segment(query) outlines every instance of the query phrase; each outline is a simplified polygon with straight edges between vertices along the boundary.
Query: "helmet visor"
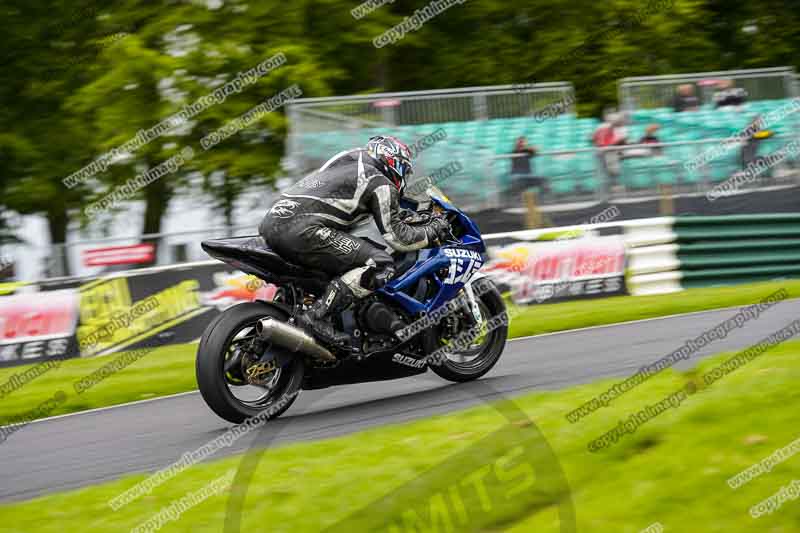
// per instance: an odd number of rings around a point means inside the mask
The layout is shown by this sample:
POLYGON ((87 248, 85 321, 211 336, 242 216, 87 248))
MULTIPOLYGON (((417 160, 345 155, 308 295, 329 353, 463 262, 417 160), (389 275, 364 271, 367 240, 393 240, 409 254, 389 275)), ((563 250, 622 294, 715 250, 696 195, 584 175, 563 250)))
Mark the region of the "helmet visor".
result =
POLYGON ((406 178, 410 176, 413 172, 411 163, 400 158, 396 157, 387 157, 386 161, 390 168, 392 168, 400 178, 406 178))

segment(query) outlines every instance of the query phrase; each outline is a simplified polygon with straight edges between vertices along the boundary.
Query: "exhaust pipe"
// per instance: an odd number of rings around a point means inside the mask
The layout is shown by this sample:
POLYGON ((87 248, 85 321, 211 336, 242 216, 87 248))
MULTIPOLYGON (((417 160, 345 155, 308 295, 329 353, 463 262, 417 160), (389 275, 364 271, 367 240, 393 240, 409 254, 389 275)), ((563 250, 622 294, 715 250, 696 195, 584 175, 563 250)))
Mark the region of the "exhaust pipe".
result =
POLYGON ((293 352, 299 352, 320 359, 331 362, 336 361, 336 357, 331 352, 321 345, 312 337, 300 329, 270 317, 266 317, 258 321, 255 327, 257 335, 263 339, 274 343, 293 352))

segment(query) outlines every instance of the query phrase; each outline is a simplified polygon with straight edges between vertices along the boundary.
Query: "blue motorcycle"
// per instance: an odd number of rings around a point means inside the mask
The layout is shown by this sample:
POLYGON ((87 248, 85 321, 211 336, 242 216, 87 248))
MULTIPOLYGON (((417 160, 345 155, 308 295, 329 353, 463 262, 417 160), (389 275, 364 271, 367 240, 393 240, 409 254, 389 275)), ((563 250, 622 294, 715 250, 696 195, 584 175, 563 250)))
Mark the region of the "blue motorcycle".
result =
MULTIPOLYGON (((452 227, 452 238, 440 247, 395 254, 397 276, 384 287, 362 299, 334 318, 338 329, 351 335, 349 346, 325 346, 295 325, 295 319, 322 294, 330 277, 287 262, 270 249, 261 237, 243 237, 203 241, 202 248, 211 256, 279 288, 272 301, 245 302, 225 310, 208 325, 201 338, 196 359, 197 382, 204 400, 219 417, 237 424, 251 417, 273 419, 288 409, 300 391, 340 385, 404 378, 431 370, 446 380, 465 383, 483 376, 498 362, 507 340, 508 320, 504 301, 493 282, 479 271, 486 258, 486 248, 475 222, 449 202, 439 190, 431 186, 421 202, 402 204, 414 212, 409 223, 425 224, 434 216, 446 217, 452 227)), ((387 247, 372 220, 351 232, 381 247, 387 247)))

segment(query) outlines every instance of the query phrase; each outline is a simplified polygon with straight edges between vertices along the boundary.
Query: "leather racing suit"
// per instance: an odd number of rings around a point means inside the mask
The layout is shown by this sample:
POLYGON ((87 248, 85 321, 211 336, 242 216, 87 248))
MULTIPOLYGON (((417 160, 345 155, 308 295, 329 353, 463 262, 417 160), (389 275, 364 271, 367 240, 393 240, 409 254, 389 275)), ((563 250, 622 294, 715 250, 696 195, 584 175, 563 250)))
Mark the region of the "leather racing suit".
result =
MULTIPOLYGON (((364 149, 354 149, 336 155, 319 169, 287 189, 271 207, 259 226, 259 232, 272 249, 290 262, 341 277, 332 281, 325 295, 318 299, 308 323, 325 319, 329 314, 342 310, 356 298, 361 298, 384 285, 394 275, 393 260, 389 252, 346 232, 356 224, 372 216, 387 243, 396 251, 410 251, 437 245, 449 226, 445 220, 434 218, 428 225, 412 226, 404 222, 399 205, 399 190, 382 172, 376 161, 364 149)), ((344 339, 329 330, 324 332, 311 327, 318 336, 329 342, 344 343, 344 339)))

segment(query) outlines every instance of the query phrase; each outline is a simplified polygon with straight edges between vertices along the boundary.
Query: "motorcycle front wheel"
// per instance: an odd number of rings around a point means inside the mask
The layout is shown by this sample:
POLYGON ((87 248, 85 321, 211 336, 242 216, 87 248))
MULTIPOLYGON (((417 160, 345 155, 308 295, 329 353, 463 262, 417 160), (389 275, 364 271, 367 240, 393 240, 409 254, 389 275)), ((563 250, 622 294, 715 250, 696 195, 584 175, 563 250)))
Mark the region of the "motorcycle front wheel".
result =
POLYGON ((508 333, 508 320, 505 303, 493 282, 485 278, 478 282, 482 285, 478 291, 478 304, 481 314, 481 322, 477 327, 477 335, 466 337, 471 340, 468 346, 454 346, 442 341, 437 349, 444 353, 430 364, 431 370, 444 379, 455 382, 465 382, 478 379, 491 370, 504 351, 508 333))

